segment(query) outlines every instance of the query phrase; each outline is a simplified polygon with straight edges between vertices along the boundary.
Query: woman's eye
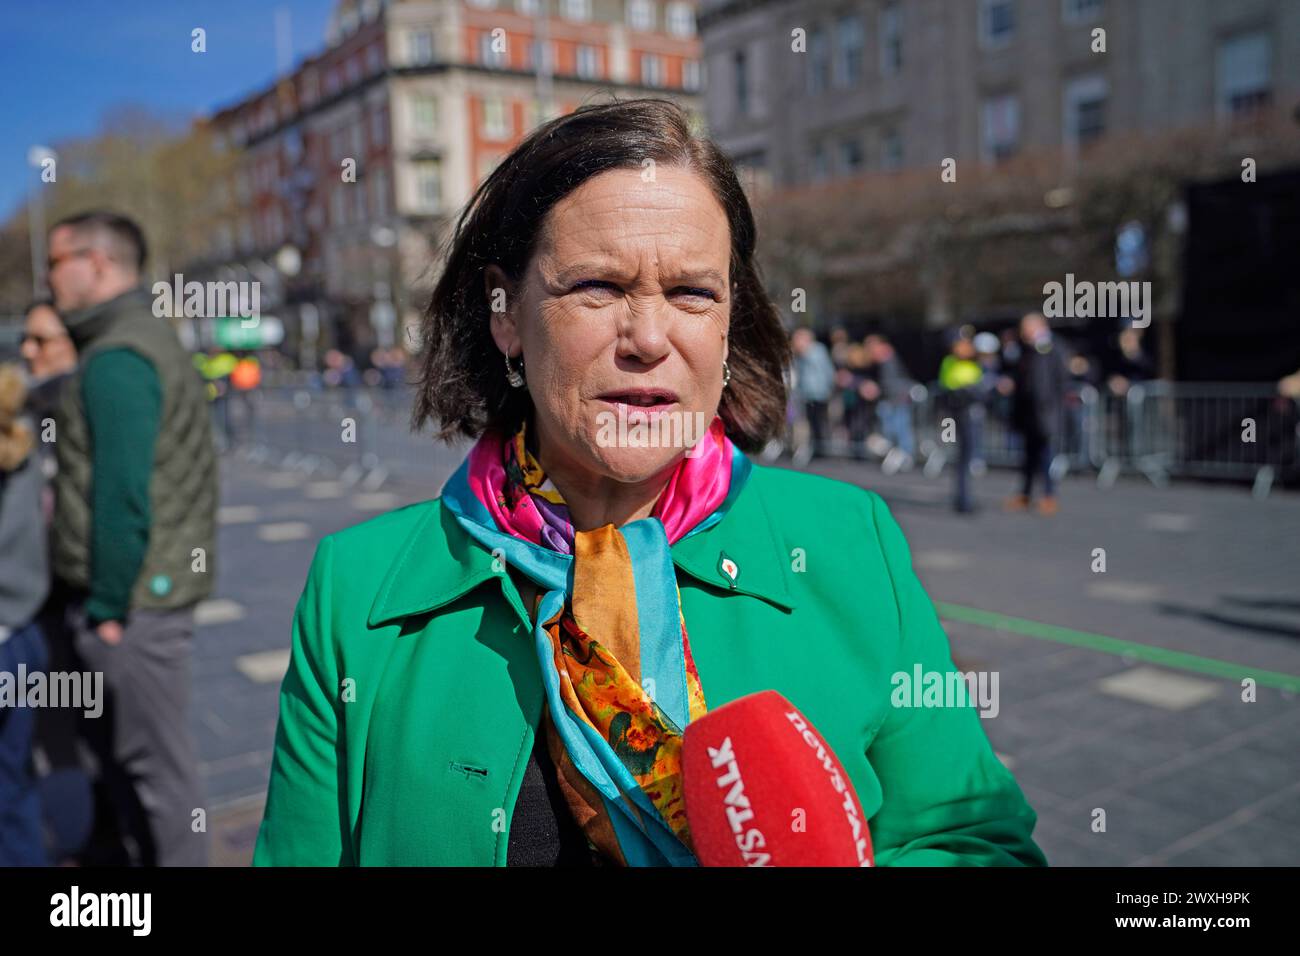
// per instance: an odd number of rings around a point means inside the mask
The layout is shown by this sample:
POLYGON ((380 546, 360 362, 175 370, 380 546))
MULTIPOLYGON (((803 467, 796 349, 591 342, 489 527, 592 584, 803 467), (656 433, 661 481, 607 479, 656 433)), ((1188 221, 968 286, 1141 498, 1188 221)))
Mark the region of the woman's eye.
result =
POLYGON ((580 290, 591 290, 598 289, 615 290, 616 286, 612 283, 604 280, 583 280, 573 287, 575 291, 580 290))
POLYGON ((704 298, 715 301, 717 298, 714 292, 708 289, 692 287, 680 287, 674 290, 674 294, 683 294, 691 296, 704 298))

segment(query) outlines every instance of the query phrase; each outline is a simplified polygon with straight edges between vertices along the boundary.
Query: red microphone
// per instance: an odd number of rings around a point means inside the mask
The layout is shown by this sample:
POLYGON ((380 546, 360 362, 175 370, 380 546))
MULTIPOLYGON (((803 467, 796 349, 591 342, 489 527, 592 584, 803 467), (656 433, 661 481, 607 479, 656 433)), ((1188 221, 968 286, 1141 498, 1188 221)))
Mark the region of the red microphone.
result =
POLYGON ((873 857, 867 822, 847 773, 828 745, 798 710, 777 692, 770 690, 741 697, 705 714, 687 726, 683 739, 682 774, 685 807, 696 857, 703 866, 873 866, 873 857))

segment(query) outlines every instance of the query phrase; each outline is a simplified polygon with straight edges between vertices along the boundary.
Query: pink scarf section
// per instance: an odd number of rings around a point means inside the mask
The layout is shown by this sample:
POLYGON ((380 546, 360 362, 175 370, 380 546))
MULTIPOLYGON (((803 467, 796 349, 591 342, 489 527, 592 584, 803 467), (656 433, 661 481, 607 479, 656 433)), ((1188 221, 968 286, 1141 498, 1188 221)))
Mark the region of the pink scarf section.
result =
MULTIPOLYGON (((698 455, 681 458, 651 513, 663 523, 669 544, 675 543, 722 504, 730 489, 734 445, 726 435, 724 423, 716 415, 701 442, 698 455)), ((544 520, 531 494, 522 495, 511 510, 505 493, 507 445, 514 438, 489 429, 478 440, 470 451, 468 480, 471 490, 492 516, 498 529, 522 540, 545 546, 542 533, 544 520)))

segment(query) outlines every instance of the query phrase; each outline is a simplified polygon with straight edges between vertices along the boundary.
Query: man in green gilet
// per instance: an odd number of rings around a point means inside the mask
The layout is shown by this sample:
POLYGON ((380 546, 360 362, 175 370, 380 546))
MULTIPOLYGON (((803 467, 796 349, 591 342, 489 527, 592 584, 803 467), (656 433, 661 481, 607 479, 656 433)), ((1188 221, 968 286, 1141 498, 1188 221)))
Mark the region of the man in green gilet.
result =
POLYGON ((86 669, 103 672, 108 705, 97 719, 83 718, 82 729, 99 762, 101 793, 111 801, 120 836, 119 852, 89 862, 130 862, 148 865, 206 865, 206 828, 192 826, 204 804, 188 717, 195 606, 213 587, 217 476, 204 386, 170 323, 154 314, 152 298, 142 282, 147 247, 137 224, 113 213, 89 212, 58 222, 49 233, 49 286, 78 351, 78 366, 64 389, 55 444, 58 463, 50 550, 56 593, 62 596, 65 628, 86 669))

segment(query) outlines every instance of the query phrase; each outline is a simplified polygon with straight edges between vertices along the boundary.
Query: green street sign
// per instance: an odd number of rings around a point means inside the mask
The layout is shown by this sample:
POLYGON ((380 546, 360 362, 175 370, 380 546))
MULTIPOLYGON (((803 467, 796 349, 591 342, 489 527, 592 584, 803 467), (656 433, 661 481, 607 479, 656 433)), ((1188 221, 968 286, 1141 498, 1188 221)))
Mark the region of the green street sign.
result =
POLYGON ((262 316, 255 319, 243 318, 237 317, 219 317, 212 320, 211 342, 215 345, 222 348, 234 350, 253 350, 277 346, 284 338, 284 326, 278 318, 271 316, 262 316))

